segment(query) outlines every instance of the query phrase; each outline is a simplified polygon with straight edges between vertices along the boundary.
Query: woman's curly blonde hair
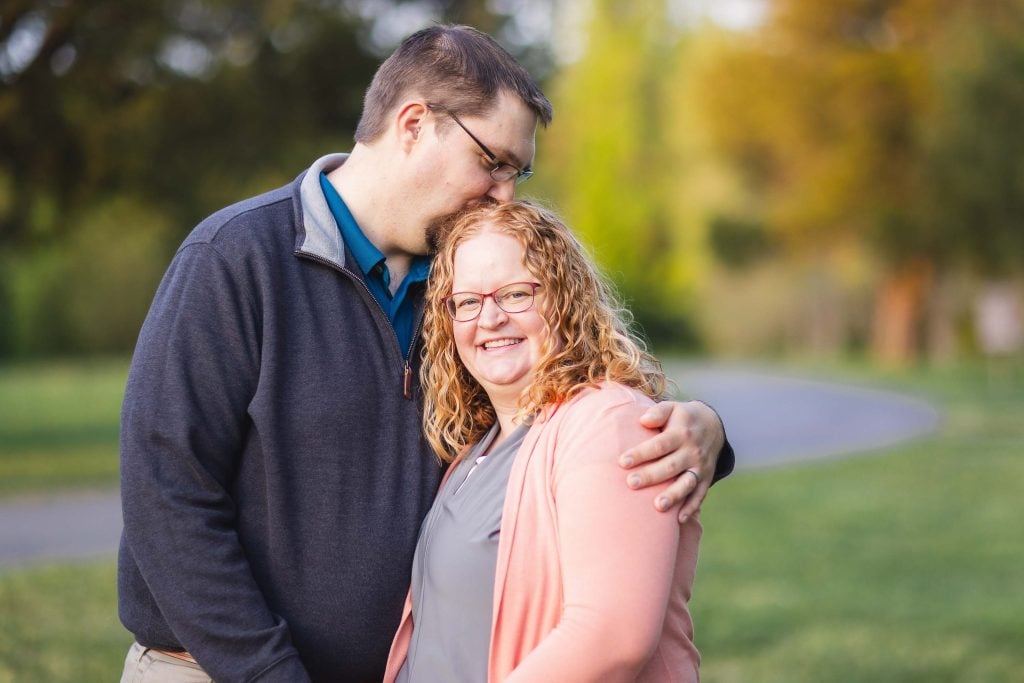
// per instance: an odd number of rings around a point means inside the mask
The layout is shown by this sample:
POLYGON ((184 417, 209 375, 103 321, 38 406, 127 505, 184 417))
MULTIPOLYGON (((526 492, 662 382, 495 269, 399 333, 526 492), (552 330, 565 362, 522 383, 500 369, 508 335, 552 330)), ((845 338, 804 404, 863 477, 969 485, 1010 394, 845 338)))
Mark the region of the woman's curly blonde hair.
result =
POLYGON ((519 399, 519 418, 525 419, 547 406, 563 402, 586 387, 608 380, 635 388, 654 399, 662 398, 667 384, 659 362, 646 351, 644 342, 630 330, 632 319, 566 225, 553 212, 522 200, 501 204, 485 204, 472 207, 453 218, 441 238, 428 282, 424 326, 424 345, 421 384, 425 391, 424 428, 429 443, 442 460, 451 461, 464 447, 479 440, 494 423, 497 417, 486 393, 461 362, 453 338, 453 322, 445 309, 444 298, 452 292, 454 255, 460 245, 487 227, 517 239, 524 251, 525 265, 539 283, 547 334, 534 380, 519 399))

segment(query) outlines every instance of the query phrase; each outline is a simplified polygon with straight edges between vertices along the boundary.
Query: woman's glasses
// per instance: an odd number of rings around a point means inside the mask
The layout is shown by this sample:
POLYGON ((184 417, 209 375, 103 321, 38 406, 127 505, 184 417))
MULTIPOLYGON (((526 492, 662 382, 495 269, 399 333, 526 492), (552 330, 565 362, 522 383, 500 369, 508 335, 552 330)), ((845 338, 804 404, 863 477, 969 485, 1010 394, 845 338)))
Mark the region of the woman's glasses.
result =
POLYGON ((485 299, 492 298, 497 306, 507 313, 518 313, 528 311, 533 305, 537 288, 541 287, 540 283, 518 282, 506 285, 490 293, 460 292, 453 293, 443 299, 446 309, 453 320, 460 322, 466 322, 476 319, 481 313, 485 299))

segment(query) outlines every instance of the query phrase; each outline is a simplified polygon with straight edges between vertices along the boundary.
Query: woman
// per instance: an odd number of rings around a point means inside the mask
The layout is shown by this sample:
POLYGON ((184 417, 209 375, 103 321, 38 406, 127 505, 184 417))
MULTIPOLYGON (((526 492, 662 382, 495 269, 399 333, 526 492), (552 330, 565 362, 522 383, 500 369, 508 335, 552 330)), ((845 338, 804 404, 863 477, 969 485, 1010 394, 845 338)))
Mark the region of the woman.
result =
POLYGON ((657 363, 630 332, 610 292, 564 224, 550 212, 522 201, 473 208, 456 219, 439 248, 428 286, 423 380, 426 436, 442 459, 455 460, 425 521, 415 555, 410 597, 390 654, 385 681, 697 681, 699 660, 687 606, 695 571, 701 527, 695 518, 682 525, 650 508, 649 494, 625 487, 615 458, 624 450, 650 436, 637 419, 664 391, 665 381, 657 363))

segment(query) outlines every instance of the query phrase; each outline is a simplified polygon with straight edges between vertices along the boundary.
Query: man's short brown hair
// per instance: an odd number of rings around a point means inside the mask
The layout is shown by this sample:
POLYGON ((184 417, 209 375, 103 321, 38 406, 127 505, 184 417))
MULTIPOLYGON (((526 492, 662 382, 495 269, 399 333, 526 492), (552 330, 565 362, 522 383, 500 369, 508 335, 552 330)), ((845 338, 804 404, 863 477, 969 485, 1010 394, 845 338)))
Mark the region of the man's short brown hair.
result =
POLYGON ((461 25, 439 25, 420 30, 407 38, 378 69, 365 96, 363 112, 355 133, 355 141, 362 143, 372 142, 383 134, 392 110, 403 101, 411 97, 419 97, 462 115, 479 115, 488 111, 501 91, 517 96, 534 112, 541 123, 546 126, 552 119, 552 106, 528 72, 502 47, 490 36, 472 27, 461 25))

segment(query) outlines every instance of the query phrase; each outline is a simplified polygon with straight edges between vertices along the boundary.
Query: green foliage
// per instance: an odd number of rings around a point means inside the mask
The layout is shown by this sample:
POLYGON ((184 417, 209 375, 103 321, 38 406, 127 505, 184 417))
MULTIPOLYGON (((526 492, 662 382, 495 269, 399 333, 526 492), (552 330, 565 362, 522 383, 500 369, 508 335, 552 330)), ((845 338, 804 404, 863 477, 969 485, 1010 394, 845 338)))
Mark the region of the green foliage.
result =
POLYGON ((748 203, 756 207, 765 224, 796 250, 818 249, 854 237, 872 246, 879 255, 897 266, 917 260, 955 264, 971 263, 986 271, 1013 272, 1024 266, 1024 233, 1018 223, 1024 209, 1024 148, 1018 125, 1024 118, 1024 2, 957 3, 946 0, 891 0, 871 4, 849 0, 826 4, 804 0, 779 0, 768 24, 754 35, 726 43, 701 77, 708 97, 702 102, 715 146, 745 182, 748 203))
POLYGON ((2 333, 2 348, 9 353, 22 356, 53 353, 66 346, 70 338, 65 315, 66 307, 62 297, 62 277, 66 271, 67 258, 58 246, 40 246, 0 256, 0 291, 4 305, 5 317, 9 323, 2 333))
MULTIPOLYGON (((854 243, 879 268, 872 284, 875 299, 867 345, 874 357, 899 363, 942 345, 940 330, 951 328, 955 312, 938 303, 943 282, 970 268, 983 277, 1007 277, 1024 272, 1024 232, 1019 225, 1024 209, 1024 149, 1018 123, 1024 119, 1024 2, 966 3, 944 0, 836 1, 776 0, 764 26, 748 34, 731 36, 715 44, 717 54, 705 62, 697 75, 704 97, 698 99, 713 154, 724 159, 738 190, 714 201, 713 215, 737 215, 761 224, 785 249, 781 256, 789 267, 809 258, 833 262, 854 243)), ((712 239, 723 237, 722 225, 712 225, 712 239)))
POLYGON ((339 8, 308 0, 246 2, 217 0, 189 3, 125 3, 111 0, 83 3, 36 0, 11 7, 0 24, 0 216, 0 294, 9 328, 0 333, 0 352, 17 356, 130 350, 157 281, 175 245, 200 218, 219 207, 287 181, 316 156, 342 145, 355 124, 363 92, 378 61, 355 38, 361 22, 339 8))
POLYGON ((547 183, 571 225, 592 248, 598 261, 603 264, 648 335, 656 341, 683 346, 697 343, 688 315, 692 291, 680 285, 679 270, 685 267, 674 197, 677 178, 673 170, 681 162, 667 142, 673 122, 671 96, 674 84, 665 76, 678 56, 678 35, 672 34, 663 2, 634 3, 606 0, 594 3, 586 34, 587 47, 583 56, 560 73, 553 88, 558 130, 544 139, 545 168, 552 177, 547 183))
POLYGON ((175 245, 170 223, 166 218, 127 199, 117 198, 89 210, 69 238, 65 253, 68 263, 63 285, 68 320, 73 347, 88 353, 114 353, 132 347, 137 336, 140 322, 144 317, 175 245))
POLYGON ((0 346, 12 355, 23 357, 51 355, 70 348, 87 354, 121 352, 132 347, 159 280, 173 251, 176 238, 166 217, 126 197, 113 199, 85 209, 68 221, 65 238, 55 243, 26 248, 0 261, 0 291, 6 302, 10 324, 0 346))
POLYGON ((724 215, 717 215, 710 220, 710 244, 718 260, 729 268, 741 268, 774 255, 777 249, 777 244, 761 222, 724 215))
MULTIPOLYGON (((27 4, 3 23, 0 40, 38 41, 38 54, 25 66, 0 70, 6 86, 0 97, 0 167, 16 170, 12 203, 0 218, 4 242, 17 244, 33 239, 32 207, 47 196, 61 218, 112 194, 131 195, 181 221, 182 229, 215 207, 241 198, 237 193, 252 172, 272 167, 281 179, 291 178, 309 159, 295 157, 294 146, 308 139, 331 140, 353 129, 362 94, 377 61, 363 51, 354 37, 359 24, 343 11, 315 2, 247 2, 220 0, 192 3, 126 3, 108 0, 86 3, 63 3, 41 0, 27 4)), ((59 220, 57 235, 68 233, 59 220)))
POLYGON ((935 77, 939 85, 938 106, 926 129, 925 188, 920 220, 934 226, 937 240, 944 245, 948 258, 967 263, 980 272, 1003 275, 1021 271, 1024 265, 1024 137, 1019 129, 1024 115, 1024 19, 1009 25, 991 25, 977 20, 956 26, 942 43, 946 61, 935 77))
POLYGON ((748 202, 757 208, 766 225, 796 250, 817 249, 853 235, 867 236, 879 217, 906 213, 918 167, 919 144, 915 131, 916 119, 924 108, 921 47, 904 24, 913 20, 900 16, 901 2, 876 3, 844 2, 827 4, 796 0, 779 1, 769 24, 753 35, 722 44, 719 54, 700 76, 707 98, 697 104, 703 108, 715 148, 727 158, 745 183, 748 202))

